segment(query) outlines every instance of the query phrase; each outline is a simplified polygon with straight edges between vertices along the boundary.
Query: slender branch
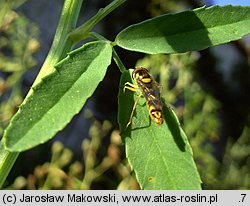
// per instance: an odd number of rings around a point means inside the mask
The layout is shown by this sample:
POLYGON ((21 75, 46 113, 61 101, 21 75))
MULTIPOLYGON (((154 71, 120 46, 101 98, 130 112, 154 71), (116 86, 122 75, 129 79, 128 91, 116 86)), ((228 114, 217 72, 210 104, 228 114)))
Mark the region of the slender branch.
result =
POLYGON ((65 1, 61 15, 52 45, 48 55, 35 81, 33 85, 33 86, 40 82, 41 78, 54 71, 54 67, 53 66, 59 61, 66 56, 67 53, 69 52, 73 45, 73 42, 68 38, 68 34, 75 28, 78 17, 83 0, 65 0, 65 1))
MULTIPOLYGON (((73 44, 68 38, 68 34, 75 26, 77 21, 81 6, 83 0, 65 0, 58 26, 56 32, 52 46, 48 55, 33 85, 33 86, 39 82, 40 82, 42 77, 43 77, 55 69, 52 67, 69 52, 73 44)), ((0 145, 0 188, 2 188, 6 178, 8 175, 19 154, 20 153, 15 153, 7 151, 3 146, 1 140, 0 145)), ((32 90, 30 90, 27 96, 31 94, 32 90)))
POLYGON ((89 37, 91 37, 95 39, 107 41, 110 41, 107 39, 103 36, 98 33, 94 32, 89 32, 89 37))
MULTIPOLYGON (((122 73, 127 70, 126 69, 126 68, 117 54, 114 48, 115 47, 112 47, 112 50, 113 58, 116 63, 118 67, 121 72, 122 73)), ((99 40, 110 41, 101 35, 95 32, 90 32, 89 35, 91 37, 99 40)), ((114 46, 116 45, 112 42, 110 43, 112 44, 110 45, 114 46)))
POLYGON ((112 49, 113 57, 113 58, 118 67, 121 72, 122 73, 126 71, 126 68, 117 54, 114 48, 112 49))
POLYGON ((2 188, 7 177, 18 156, 20 154, 18 153, 13 153, 9 152, 3 148, 2 141, 0 143, 0 188, 2 188))
POLYGON ((82 25, 74 30, 74 31, 70 33, 69 37, 73 43, 76 43, 85 38, 89 36, 89 33, 92 28, 100 21, 119 6, 127 0, 114 0, 113 2, 106 6, 106 7, 99 10, 96 15, 95 15, 87 21, 82 25))

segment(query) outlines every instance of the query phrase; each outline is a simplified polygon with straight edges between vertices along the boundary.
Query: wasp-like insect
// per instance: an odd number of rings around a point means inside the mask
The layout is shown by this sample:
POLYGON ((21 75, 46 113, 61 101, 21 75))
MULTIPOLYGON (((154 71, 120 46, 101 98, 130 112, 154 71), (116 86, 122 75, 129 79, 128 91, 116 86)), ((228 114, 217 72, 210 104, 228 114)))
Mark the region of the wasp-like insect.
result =
POLYGON ((131 123, 134 111, 137 105, 139 100, 142 95, 145 97, 148 110, 150 116, 153 121, 158 125, 162 124, 163 120, 163 116, 162 105, 160 97, 160 86, 158 82, 156 82, 152 76, 146 68, 140 67, 139 68, 135 68, 135 69, 132 74, 133 79, 134 79, 137 84, 137 85, 126 82, 124 87, 123 90, 128 89, 135 92, 139 92, 139 95, 134 104, 131 114, 130 119, 126 127, 128 127, 131 123))

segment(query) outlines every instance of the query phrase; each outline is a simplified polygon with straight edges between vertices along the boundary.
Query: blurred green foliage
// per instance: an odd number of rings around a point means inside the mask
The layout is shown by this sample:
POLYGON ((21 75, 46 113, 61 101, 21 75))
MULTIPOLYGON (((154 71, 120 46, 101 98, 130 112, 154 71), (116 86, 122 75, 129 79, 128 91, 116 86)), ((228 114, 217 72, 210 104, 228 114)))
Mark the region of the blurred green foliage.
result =
MULTIPOLYGON (((0 133, 2 134, 3 130, 8 123, 10 119, 17 110, 17 108, 23 100, 23 95, 21 90, 23 78, 23 76, 27 71, 35 66, 36 62, 32 55, 37 51, 39 47, 38 36, 39 31, 36 25, 32 23, 26 18, 11 10, 7 10, 6 14, 2 18, 0 22, 0 102, 1 100, 0 109, 0 133)), ((2 9, 1 12, 5 12, 2 9)))
POLYGON ((217 171, 217 180, 214 185, 210 185, 209 189, 210 188, 215 189, 234 189, 249 190, 250 188, 250 133, 250 129, 249 125, 246 125, 241 135, 238 140, 234 144, 229 139, 226 150, 222 163, 217 171))
POLYGON ((188 5, 187 1, 179 0, 167 0, 169 1, 161 0, 151 0, 149 6, 149 10, 152 16, 158 16, 165 12, 172 12, 181 11, 185 10, 188 5))
POLYGON ((42 165, 37 166, 32 174, 30 174, 26 177, 21 176, 17 177, 13 184, 8 187, 8 189, 139 189, 136 181, 131 172, 130 168, 126 160, 123 160, 122 155, 122 149, 123 147, 120 134, 118 130, 112 130, 112 125, 108 120, 101 123, 95 119, 89 110, 85 110, 85 115, 92 123, 92 124, 89 130, 90 139, 85 139, 82 143, 83 158, 79 161, 74 159, 73 152, 67 148, 65 148, 61 142, 55 142, 52 147, 51 150, 52 157, 50 162, 46 162, 42 165), (110 138, 108 146, 104 143, 108 134, 110 138))

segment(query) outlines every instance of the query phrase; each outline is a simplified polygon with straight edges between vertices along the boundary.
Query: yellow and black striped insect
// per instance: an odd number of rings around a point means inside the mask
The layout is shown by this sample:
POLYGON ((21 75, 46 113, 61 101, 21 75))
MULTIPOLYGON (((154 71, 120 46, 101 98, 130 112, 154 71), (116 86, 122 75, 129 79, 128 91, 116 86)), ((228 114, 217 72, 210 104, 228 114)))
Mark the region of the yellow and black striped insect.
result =
POLYGON ((131 123, 134 111, 137 105, 139 100, 142 95, 145 97, 148 110, 149 114, 151 118, 156 124, 157 125, 161 125, 163 122, 163 116, 162 105, 160 97, 160 86, 158 82, 156 82, 152 76, 146 68, 140 67, 139 68, 135 68, 135 69, 132 74, 133 79, 134 79, 137 84, 137 85, 126 82, 124 87, 123 90, 128 89, 135 92, 139 92, 139 96, 136 100, 131 113, 130 119, 126 127, 128 127, 131 123))

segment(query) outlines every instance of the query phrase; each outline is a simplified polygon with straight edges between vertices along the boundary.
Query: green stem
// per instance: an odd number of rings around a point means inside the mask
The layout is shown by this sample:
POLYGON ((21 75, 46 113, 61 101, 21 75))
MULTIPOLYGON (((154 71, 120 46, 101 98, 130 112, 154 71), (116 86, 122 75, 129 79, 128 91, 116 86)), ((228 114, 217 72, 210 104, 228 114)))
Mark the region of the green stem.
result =
MULTIPOLYGON (((32 86, 33 87, 39 83, 43 77, 54 71, 54 65, 59 61, 66 56, 74 44, 83 39, 89 35, 89 31, 101 20, 112 11, 127 0, 114 0, 113 2, 103 9, 100 9, 96 15, 81 26, 72 32, 75 27, 78 17, 83 0, 65 0, 61 15, 56 32, 52 46, 46 59, 35 81, 32 86)), ((0 142, 0 188, 2 187, 8 174, 12 167, 16 159, 20 153, 13 153, 9 152, 2 147, 2 142, 0 142)), ((27 95, 26 98, 33 92, 32 88, 27 95)), ((25 103, 25 100, 22 102, 25 103)))
POLYGON ((19 154, 20 153, 12 153, 5 150, 2 144, 2 142, 0 142, 0 188, 2 188, 5 181, 9 173, 17 158, 19 154))
MULTIPOLYGON (((113 58, 119 69, 121 73, 125 72, 126 70, 126 68, 117 54, 113 46, 112 48, 112 50, 113 58)), ((91 37, 99 40, 110 41, 106 39, 106 38, 99 34, 95 32, 89 32, 89 37, 91 37)), ((111 45, 114 46, 115 46, 115 43, 113 42, 112 41, 111 45)))
POLYGON ((89 37, 91 37, 95 39, 107 41, 110 41, 98 33, 94 32, 89 32, 89 37))
MULTIPOLYGON (((41 78, 45 76, 55 69, 52 67, 69 52, 73 44, 68 37, 69 32, 71 32, 75 27, 83 0, 65 0, 61 15, 56 32, 52 46, 48 55, 35 81, 33 86, 40 82, 41 78)), ((0 145, 0 188, 2 188, 6 178, 9 173, 19 154, 20 153, 12 153, 4 149, 1 140, 0 145)), ((33 91, 30 90, 27 96, 33 91)))
MULTIPOLYGON (((114 48, 115 45, 112 41, 111 45, 113 46, 112 49, 113 58, 116 63, 118 67, 122 74, 125 70, 126 72, 126 68, 117 54, 114 48)), ((99 34, 95 32, 89 32, 89 36, 96 39, 101 40, 108 41, 110 41, 106 39, 106 38, 99 34)))
POLYGON ((114 48, 113 48, 112 52, 113 54, 113 58, 118 67, 121 72, 122 73, 126 71, 126 68, 117 54, 114 48))
POLYGON ((59 61, 66 56, 66 55, 70 50, 74 44, 73 43, 68 37, 68 34, 75 28, 78 17, 83 0, 65 0, 61 15, 55 35, 54 40, 48 55, 35 81, 33 85, 34 86, 45 76, 55 70, 53 66, 59 61))
POLYGON ((87 37, 89 37, 89 33, 92 28, 100 21, 119 6, 127 0, 114 0, 113 2, 106 6, 106 7, 99 10, 96 15, 91 18, 82 25, 74 30, 74 31, 70 33, 69 38, 70 38, 72 42, 76 43, 83 39, 87 37))

